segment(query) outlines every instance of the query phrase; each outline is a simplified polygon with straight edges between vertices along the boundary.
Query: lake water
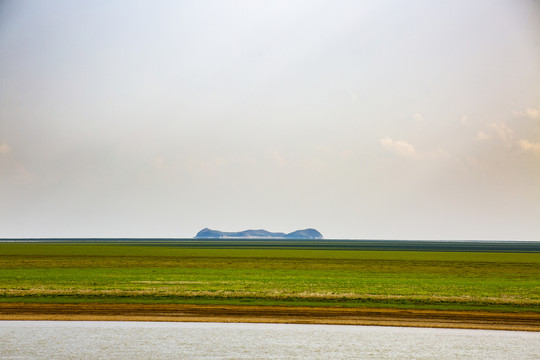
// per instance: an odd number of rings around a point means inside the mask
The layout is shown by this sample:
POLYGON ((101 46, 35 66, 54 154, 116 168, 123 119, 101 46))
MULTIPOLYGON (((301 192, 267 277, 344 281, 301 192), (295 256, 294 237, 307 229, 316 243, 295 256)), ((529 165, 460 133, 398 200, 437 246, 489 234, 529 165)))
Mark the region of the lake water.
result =
POLYGON ((5 359, 285 359, 473 359, 540 359, 540 333, 529 332, 387 327, 369 326, 266 324, 154 322, 98 322, 32 321, 0 321, 0 358, 5 359))

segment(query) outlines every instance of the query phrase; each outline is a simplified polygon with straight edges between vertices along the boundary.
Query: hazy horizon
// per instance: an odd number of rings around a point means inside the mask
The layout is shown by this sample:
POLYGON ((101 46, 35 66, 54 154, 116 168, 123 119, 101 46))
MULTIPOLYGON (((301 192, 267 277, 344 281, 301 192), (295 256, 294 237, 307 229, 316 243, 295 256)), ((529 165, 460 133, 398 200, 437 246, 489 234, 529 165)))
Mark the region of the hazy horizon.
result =
POLYGON ((312 227, 332 239, 540 240, 540 1, 492 0, 440 2, 420 1, 234 1, 230 2, 170 1, 5 1, 0 4, 0 238, 77 237, 191 238, 204 227, 230 232, 256 228, 286 233, 312 227))

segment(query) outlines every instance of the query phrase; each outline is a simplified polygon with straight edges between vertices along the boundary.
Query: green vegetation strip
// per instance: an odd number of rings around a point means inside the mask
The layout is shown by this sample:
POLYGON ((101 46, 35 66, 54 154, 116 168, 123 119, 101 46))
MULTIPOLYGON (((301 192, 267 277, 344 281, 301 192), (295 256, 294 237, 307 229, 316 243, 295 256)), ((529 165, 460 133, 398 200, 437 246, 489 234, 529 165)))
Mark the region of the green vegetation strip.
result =
POLYGON ((23 243, 0 243, 0 302, 73 302, 232 304, 311 306, 366 306, 433 309, 523 311, 540 312, 540 253, 495 253, 327 250, 181 248, 167 245, 149 246, 131 244, 23 243))

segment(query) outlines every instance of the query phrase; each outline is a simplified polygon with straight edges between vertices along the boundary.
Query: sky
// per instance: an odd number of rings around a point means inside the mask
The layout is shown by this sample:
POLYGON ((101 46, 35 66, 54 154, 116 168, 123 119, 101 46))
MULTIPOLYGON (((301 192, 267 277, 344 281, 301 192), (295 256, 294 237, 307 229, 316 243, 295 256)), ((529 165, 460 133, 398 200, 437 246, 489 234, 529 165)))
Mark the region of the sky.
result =
POLYGON ((289 232, 310 227, 319 230, 326 238, 466 240, 540 240, 540 0, 374 1, 133 1, 9 0, 0 2, 0 238, 55 237, 192 237, 204 227, 230 232, 249 229, 289 232))

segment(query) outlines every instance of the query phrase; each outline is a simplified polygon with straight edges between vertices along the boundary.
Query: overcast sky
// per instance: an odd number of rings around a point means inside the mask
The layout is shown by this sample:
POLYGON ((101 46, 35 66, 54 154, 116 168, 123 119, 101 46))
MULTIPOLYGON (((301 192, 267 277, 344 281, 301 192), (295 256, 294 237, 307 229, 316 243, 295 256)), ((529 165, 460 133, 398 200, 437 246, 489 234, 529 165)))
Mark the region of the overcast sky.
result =
POLYGON ((228 231, 263 228, 284 233, 313 226, 327 238, 540 240, 540 2, 532 0, 390 1, 21 1, 0 2, 0 237, 191 237, 204 227, 228 231))

